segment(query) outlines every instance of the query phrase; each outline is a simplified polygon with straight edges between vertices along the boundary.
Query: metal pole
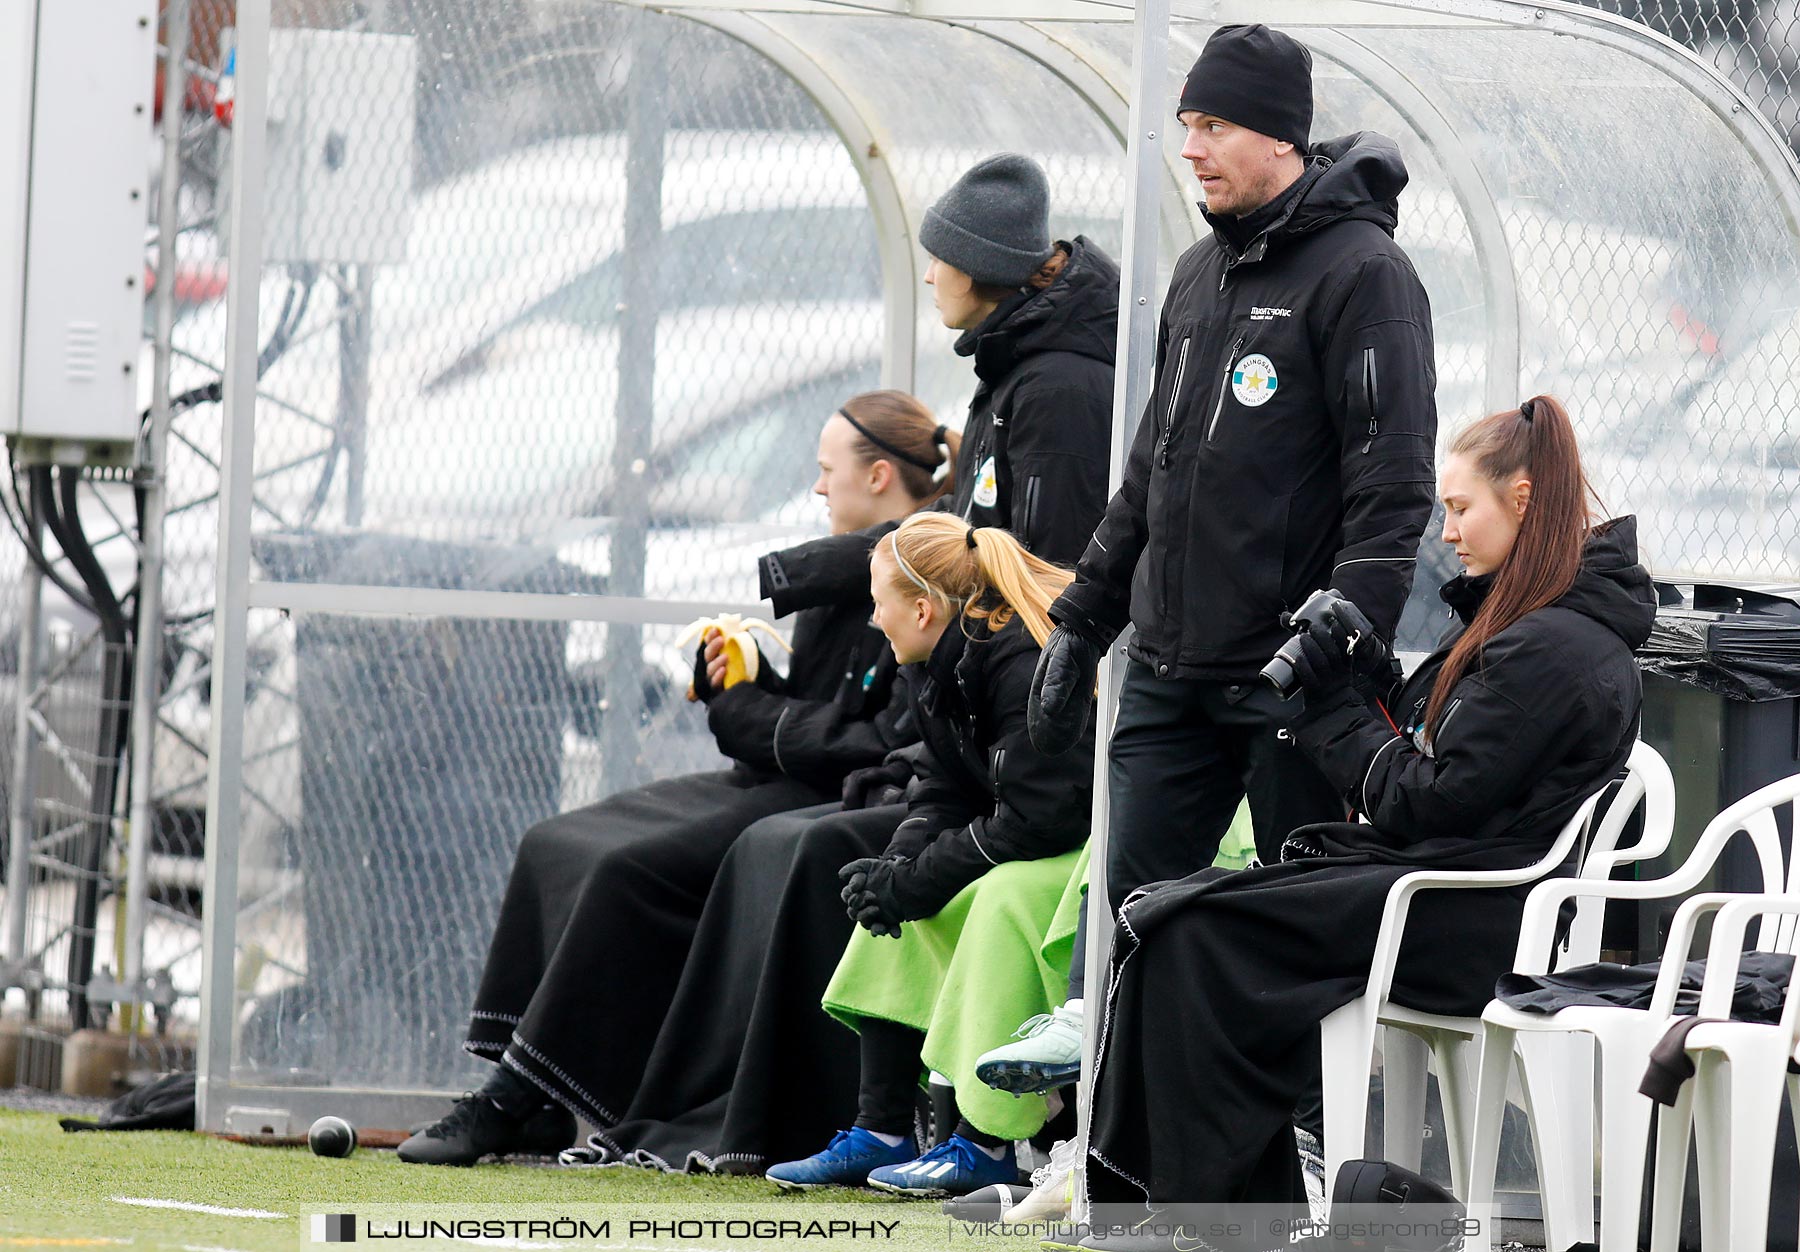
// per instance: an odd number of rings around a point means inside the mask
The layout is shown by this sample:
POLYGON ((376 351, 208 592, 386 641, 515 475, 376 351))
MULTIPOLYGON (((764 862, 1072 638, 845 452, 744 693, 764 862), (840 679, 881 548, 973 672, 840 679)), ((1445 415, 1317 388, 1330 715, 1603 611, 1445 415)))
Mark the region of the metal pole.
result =
MULTIPOLYGON (((1124 466, 1138 419, 1152 390, 1159 302, 1156 290, 1161 192, 1166 175, 1161 153, 1166 128, 1174 124, 1166 89, 1166 67, 1170 43, 1170 0, 1137 0, 1126 168, 1131 172, 1126 212, 1111 444, 1110 487, 1115 494, 1123 482, 1124 466)), ((1074 1217, 1084 1220, 1089 1210, 1085 1174, 1086 1148, 1091 1118, 1091 1087, 1102 1007, 1106 994, 1113 936, 1112 909, 1106 893, 1109 792, 1110 730, 1123 671, 1116 661, 1123 648, 1114 647, 1102 660, 1098 677, 1101 700, 1097 711, 1093 813, 1087 898, 1088 922, 1084 991, 1090 1003, 1084 1017, 1083 1066, 1077 1095, 1081 1151, 1075 1168, 1074 1217)))
POLYGON ((374 269, 368 263, 344 267, 339 290, 339 402, 338 423, 342 438, 345 467, 345 525, 351 528, 361 527, 364 508, 366 461, 366 424, 369 393, 369 374, 371 343, 371 305, 374 269))
POLYGON ((197 1075, 197 1129, 222 1130, 226 1112, 224 1090, 229 1084, 235 1004, 235 956, 243 768, 242 736, 245 695, 252 494, 254 483, 253 437, 257 379, 259 286, 262 275, 264 186, 271 0, 238 0, 236 40, 237 90, 230 178, 231 214, 219 523, 205 854, 206 885, 202 950, 202 1013, 197 1075))
MULTIPOLYGON (((34 817, 33 805, 36 783, 36 743, 30 712, 38 679, 42 633, 42 589, 45 577, 35 564, 26 563, 15 711, 14 751, 9 808, 10 841, 6 897, 5 964, 0 969, 0 988, 24 985, 29 976, 26 946, 34 817)), ((42 547, 43 522, 27 509, 35 545, 42 547)))
MULTIPOLYGON (((645 579, 648 509, 647 468, 655 427, 656 338, 660 303, 658 290, 662 236, 661 207, 667 121, 666 59, 669 17, 640 10, 632 15, 631 61, 628 73, 627 180, 622 259, 623 308, 619 323, 618 396, 611 469, 613 526, 607 592, 616 596, 642 596, 645 579)), ((615 622, 609 627, 605 684, 606 708, 602 724, 602 766, 609 791, 634 786, 641 777, 639 729, 642 718, 642 632, 639 626, 615 622)))
POLYGON ((170 397, 181 174, 180 150, 187 72, 190 0, 166 0, 164 40, 163 147, 157 210, 158 231, 157 284, 154 296, 154 343, 152 407, 149 431, 140 449, 138 483, 143 496, 140 540, 135 670, 131 709, 131 769, 124 953, 121 969, 124 991, 133 1003, 141 1002, 148 857, 155 830, 154 753, 162 667, 164 530, 167 502, 165 476, 166 446, 171 419, 170 397))

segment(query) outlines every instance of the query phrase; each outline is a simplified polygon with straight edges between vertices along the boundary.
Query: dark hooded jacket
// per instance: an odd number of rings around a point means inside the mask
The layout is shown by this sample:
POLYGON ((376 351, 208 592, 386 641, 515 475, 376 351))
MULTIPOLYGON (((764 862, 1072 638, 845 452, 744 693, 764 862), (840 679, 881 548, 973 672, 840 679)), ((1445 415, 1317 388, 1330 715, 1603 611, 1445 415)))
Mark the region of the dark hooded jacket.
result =
POLYGON ((1349 691, 1298 718, 1292 734, 1369 825, 1304 827, 1290 839, 1287 855, 1360 855, 1365 859, 1476 869, 1518 867, 1539 858, 1585 799, 1623 769, 1638 733, 1642 686, 1633 652, 1649 637, 1657 602, 1650 576, 1637 562, 1635 519, 1625 516, 1592 531, 1575 584, 1553 604, 1526 615, 1493 637, 1458 681, 1433 738, 1427 739, 1421 725, 1437 674, 1491 588, 1491 576, 1453 578, 1439 593, 1456 614, 1443 642, 1385 702, 1400 734, 1349 691))
POLYGON ((793 657, 785 678, 764 664, 755 683, 742 682, 710 698, 707 721, 721 752, 743 765, 765 774, 784 774, 835 795, 849 771, 880 762, 888 751, 917 738, 910 728, 906 699, 895 689, 898 667, 886 639, 871 622, 866 577, 863 600, 810 610, 797 617, 793 634, 793 657))
MULTIPOLYGON (((1091 241, 1078 236, 1062 271, 1048 288, 1022 293, 999 307, 981 325, 960 335, 954 350, 972 359, 978 382, 962 436, 954 493, 936 505, 979 526, 1006 528, 1042 559, 1069 566, 1082 554, 1106 503, 1120 274, 1115 263, 1091 241)), ((893 523, 843 536, 833 536, 764 556, 761 565, 761 595, 773 603, 776 616, 851 596, 867 596, 867 552, 893 523)))
POLYGON ((947 630, 929 658, 918 667, 910 688, 912 713, 924 743, 906 794, 907 814, 884 855, 907 862, 894 881, 905 919, 933 916, 963 888, 1000 863, 1056 856, 1082 846, 1090 830, 1093 752, 1092 727, 1072 751, 1053 760, 1034 749, 1026 728, 1026 704, 1040 649, 1017 617, 992 634, 982 624, 965 620, 947 630))
POLYGON ((1052 617, 1102 642, 1133 623, 1132 655, 1166 678, 1238 679, 1255 674, 1287 637, 1279 616, 1317 589, 1332 585, 1361 607, 1383 636, 1391 639, 1410 586, 1418 542, 1430 515, 1436 426, 1432 332, 1428 299, 1407 256, 1393 239, 1406 169, 1392 140, 1366 132, 1317 144, 1299 181, 1260 215, 1214 222, 1214 235, 1191 247, 1176 264, 1158 331, 1155 392, 1135 435, 1123 480, 1052 617), (1245 224, 1262 228, 1240 248, 1235 241, 1245 224))

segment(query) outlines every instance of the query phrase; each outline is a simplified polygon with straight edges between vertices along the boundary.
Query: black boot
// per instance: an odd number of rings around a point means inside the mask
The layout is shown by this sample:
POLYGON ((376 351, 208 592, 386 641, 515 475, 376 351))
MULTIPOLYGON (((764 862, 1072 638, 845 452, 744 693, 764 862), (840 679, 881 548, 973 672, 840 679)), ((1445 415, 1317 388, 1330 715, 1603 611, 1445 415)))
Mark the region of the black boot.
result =
POLYGON ((396 1154, 407 1163, 468 1166, 490 1155, 553 1153, 571 1145, 577 1132, 574 1116, 560 1106, 544 1100, 540 1092, 501 1066, 480 1091, 465 1094, 445 1117, 417 1132, 401 1144, 396 1154))

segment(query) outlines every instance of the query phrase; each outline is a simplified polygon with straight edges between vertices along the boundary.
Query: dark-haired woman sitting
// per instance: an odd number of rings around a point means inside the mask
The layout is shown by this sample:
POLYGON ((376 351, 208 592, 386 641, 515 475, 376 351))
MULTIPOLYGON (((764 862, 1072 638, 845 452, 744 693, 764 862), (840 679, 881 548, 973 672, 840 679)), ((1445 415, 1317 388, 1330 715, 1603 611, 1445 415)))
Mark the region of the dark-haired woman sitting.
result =
MULTIPOLYGON (((1418 866, 1488 869, 1524 866, 1541 857, 1581 802, 1622 771, 1637 733, 1642 688, 1632 653, 1648 636, 1656 604, 1649 576, 1637 562, 1633 518, 1594 524, 1570 419, 1557 401, 1544 396, 1469 426, 1452 444, 1440 477, 1447 514, 1443 535, 1465 567, 1440 593, 1454 614, 1442 646, 1376 707, 1357 686, 1387 668, 1385 651, 1351 606, 1338 629, 1315 625, 1302 638, 1304 703, 1291 732, 1366 823, 1303 827, 1290 835, 1280 863, 1221 876, 1211 871, 1141 891, 1123 904, 1097 1076, 1089 1177, 1094 1200, 1158 1204, 1303 1201, 1290 1123, 1322 1018, 1363 992, 1389 885, 1418 866)), ((1426 1012, 1479 1014, 1512 956, 1526 888, 1424 892, 1412 906, 1391 998, 1426 1012)), ((1165 1241, 1089 1239, 1081 1247, 1171 1246, 1165 1241)))

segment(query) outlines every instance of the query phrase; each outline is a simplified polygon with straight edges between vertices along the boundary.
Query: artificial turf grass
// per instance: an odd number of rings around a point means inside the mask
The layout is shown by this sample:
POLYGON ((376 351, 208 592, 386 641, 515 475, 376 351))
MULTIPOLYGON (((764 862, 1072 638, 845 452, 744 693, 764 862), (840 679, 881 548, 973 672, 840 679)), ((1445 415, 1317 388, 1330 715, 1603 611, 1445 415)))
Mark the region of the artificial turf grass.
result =
MULTIPOLYGON (((181 1252, 294 1252, 306 1236, 306 1214, 385 1206, 440 1206, 456 1212, 481 1206, 490 1217, 512 1209, 521 1218, 554 1210, 605 1216, 650 1215, 660 1218, 738 1213, 823 1220, 849 1212, 859 1219, 901 1220, 892 1239, 805 1240, 806 1249, 1034 1249, 1032 1239, 953 1233, 935 1202, 909 1202, 849 1188, 788 1196, 763 1179, 665 1174, 630 1168, 585 1170, 497 1164, 464 1169, 405 1165, 391 1152, 360 1149, 347 1159, 316 1158, 303 1148, 248 1146, 188 1132, 63 1132, 53 1114, 0 1111, 0 1248, 93 1246, 114 1242, 181 1252), (149 1198, 289 1214, 279 1221, 120 1205, 113 1197, 149 1198)), ((622 1230, 607 1242, 616 1247, 753 1252, 796 1245, 766 1240, 625 1238, 622 1230)))

